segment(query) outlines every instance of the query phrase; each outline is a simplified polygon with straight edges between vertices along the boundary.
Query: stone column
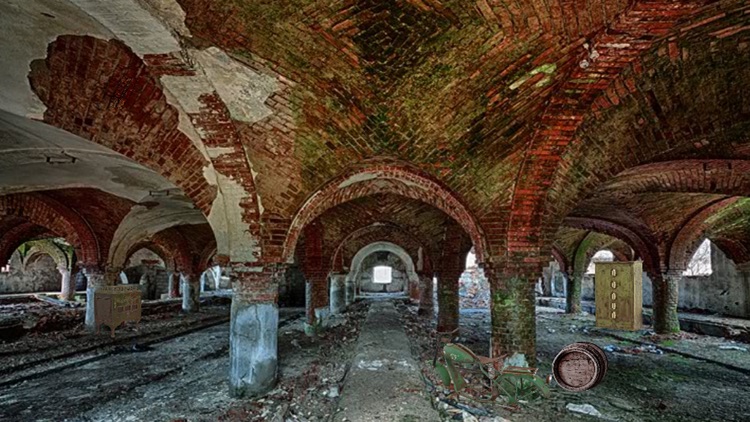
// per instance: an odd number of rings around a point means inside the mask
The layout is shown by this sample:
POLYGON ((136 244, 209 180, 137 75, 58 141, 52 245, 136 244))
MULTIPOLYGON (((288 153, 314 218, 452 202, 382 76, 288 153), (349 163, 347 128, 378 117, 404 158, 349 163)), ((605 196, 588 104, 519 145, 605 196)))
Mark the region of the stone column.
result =
POLYGON ((663 334, 680 331, 680 327, 677 309, 679 296, 679 281, 683 275, 678 271, 660 274, 656 274, 652 279, 653 322, 653 328, 656 333, 663 334))
POLYGON ((581 311, 582 281, 583 273, 576 272, 566 278, 566 313, 579 314, 581 311))
POLYGON ((182 291, 182 310, 185 312, 195 312, 199 311, 200 297, 200 281, 197 275, 186 272, 181 272, 180 274, 182 291))
POLYGON ((83 271, 87 279, 86 296, 86 303, 85 326, 91 330, 95 329, 95 294, 98 289, 107 285, 105 273, 102 269, 97 266, 86 266, 83 271))
POLYGON ((278 324, 279 320, 278 301, 279 278, 284 276, 285 268, 284 264, 266 264, 262 267, 255 264, 229 263, 229 275, 232 282, 233 290, 230 325, 230 371, 229 376, 230 394, 235 397, 257 396, 271 390, 276 383, 278 354, 278 324))
POLYGON ((534 285, 542 268, 533 267, 532 263, 526 263, 523 258, 517 258, 519 264, 499 270, 493 267, 498 264, 485 264, 484 270, 491 287, 491 319, 492 329, 490 349, 491 356, 495 357, 505 355, 510 357, 517 353, 522 354, 525 361, 531 366, 536 366, 536 343, 535 298, 534 285))
POLYGON ((434 311, 433 293, 433 282, 432 277, 426 274, 419 274, 420 286, 420 294, 418 315, 423 315, 432 316, 434 311))
POLYGON ((438 318, 437 331, 444 332, 451 331, 459 327, 459 283, 460 273, 446 271, 438 274, 438 318))
POLYGON ((331 314, 338 314, 344 311, 346 307, 346 274, 331 274, 330 295, 330 310, 331 314))
POLYGON ((61 300, 68 301, 74 300, 75 292, 75 280, 71 276, 70 270, 66 267, 62 266, 57 268, 61 275, 61 300))
POLYGON ((168 288, 168 292, 169 298, 176 298, 180 297, 179 289, 179 285, 176 280, 175 273, 171 271, 167 272, 168 288))
POLYGON ((354 303, 356 299, 356 295, 355 284, 353 280, 352 281, 347 274, 345 282, 345 287, 346 291, 345 298, 346 305, 348 306, 354 303))
POLYGON ((330 313, 328 291, 328 278, 326 273, 319 271, 315 271, 307 275, 308 279, 306 283, 306 315, 305 332, 309 335, 315 334, 317 330, 325 327, 330 313))

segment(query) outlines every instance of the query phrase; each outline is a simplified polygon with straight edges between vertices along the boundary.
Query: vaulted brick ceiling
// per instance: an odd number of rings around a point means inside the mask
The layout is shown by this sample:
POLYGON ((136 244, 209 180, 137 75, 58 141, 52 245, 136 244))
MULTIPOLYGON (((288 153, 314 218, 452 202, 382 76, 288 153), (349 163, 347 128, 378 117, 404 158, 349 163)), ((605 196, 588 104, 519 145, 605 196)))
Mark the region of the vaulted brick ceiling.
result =
MULTIPOLYGON (((318 218, 325 230, 323 255, 332 258, 336 250, 349 235, 361 229, 380 224, 387 227, 385 231, 392 231, 400 233, 421 245, 434 256, 439 250, 445 236, 445 230, 452 220, 443 212, 423 202, 389 194, 378 194, 350 201, 329 210, 318 218)), ((346 254, 350 259, 354 254, 346 254)))
POLYGON ((297 83, 284 94, 284 102, 275 108, 294 117, 288 134, 295 148, 275 148, 276 154, 268 155, 272 143, 279 144, 282 139, 271 134, 273 127, 248 129, 251 154, 260 161, 273 160, 277 168, 290 170, 300 165, 302 175, 265 175, 261 170, 259 186, 268 190, 272 187, 288 200, 273 199, 283 211, 295 208, 311 191, 340 172, 347 164, 378 155, 395 156, 416 164, 441 179, 480 211, 496 201, 508 202, 527 139, 550 94, 582 51, 578 39, 601 29, 628 5, 628 1, 547 3, 522 2, 400 1, 284 1, 180 0, 196 43, 217 44, 255 67, 272 69, 297 83))

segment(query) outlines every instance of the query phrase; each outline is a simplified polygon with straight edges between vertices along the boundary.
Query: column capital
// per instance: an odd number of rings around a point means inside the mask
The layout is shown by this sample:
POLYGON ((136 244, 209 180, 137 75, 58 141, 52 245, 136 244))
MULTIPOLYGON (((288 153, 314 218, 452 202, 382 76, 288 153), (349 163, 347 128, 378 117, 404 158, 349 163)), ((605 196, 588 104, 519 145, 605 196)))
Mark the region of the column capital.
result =
POLYGON ((278 287, 280 280, 284 275, 288 264, 284 263, 230 263, 229 267, 231 270, 230 276, 233 280, 233 288, 235 297, 249 303, 277 303, 278 299, 278 287))
POLYGON ((736 270, 741 273, 748 274, 750 274, 750 261, 742 263, 740 263, 735 265, 736 270))

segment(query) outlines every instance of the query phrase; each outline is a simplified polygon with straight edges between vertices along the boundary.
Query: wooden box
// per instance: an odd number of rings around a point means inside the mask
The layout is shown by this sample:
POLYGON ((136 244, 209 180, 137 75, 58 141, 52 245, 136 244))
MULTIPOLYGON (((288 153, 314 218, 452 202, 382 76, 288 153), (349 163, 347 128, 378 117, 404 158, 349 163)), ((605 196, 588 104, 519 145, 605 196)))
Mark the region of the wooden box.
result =
POLYGON ((95 292, 95 300, 94 307, 96 331, 98 333, 102 324, 107 325, 110 329, 111 335, 114 339, 114 330, 123 323, 129 321, 134 321, 138 325, 141 318, 141 295, 140 286, 136 285, 122 285, 118 286, 108 286, 98 288, 95 292))
POLYGON ((642 326, 642 261, 633 262, 607 262, 595 264, 595 293, 596 327, 624 330, 639 330, 642 326))

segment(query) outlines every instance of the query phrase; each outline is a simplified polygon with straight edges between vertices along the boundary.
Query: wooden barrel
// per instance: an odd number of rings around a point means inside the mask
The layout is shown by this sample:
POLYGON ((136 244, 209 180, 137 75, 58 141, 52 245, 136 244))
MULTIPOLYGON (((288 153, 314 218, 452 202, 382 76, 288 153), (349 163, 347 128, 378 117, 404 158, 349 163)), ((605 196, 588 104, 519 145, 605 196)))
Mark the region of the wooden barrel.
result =
POLYGON ((571 391, 584 391, 594 387, 600 383, 606 374, 608 368, 608 364, 606 356, 603 350, 594 344, 585 342, 577 342, 569 345, 562 349, 555 358, 553 362, 553 373, 557 382, 563 389, 571 391))

